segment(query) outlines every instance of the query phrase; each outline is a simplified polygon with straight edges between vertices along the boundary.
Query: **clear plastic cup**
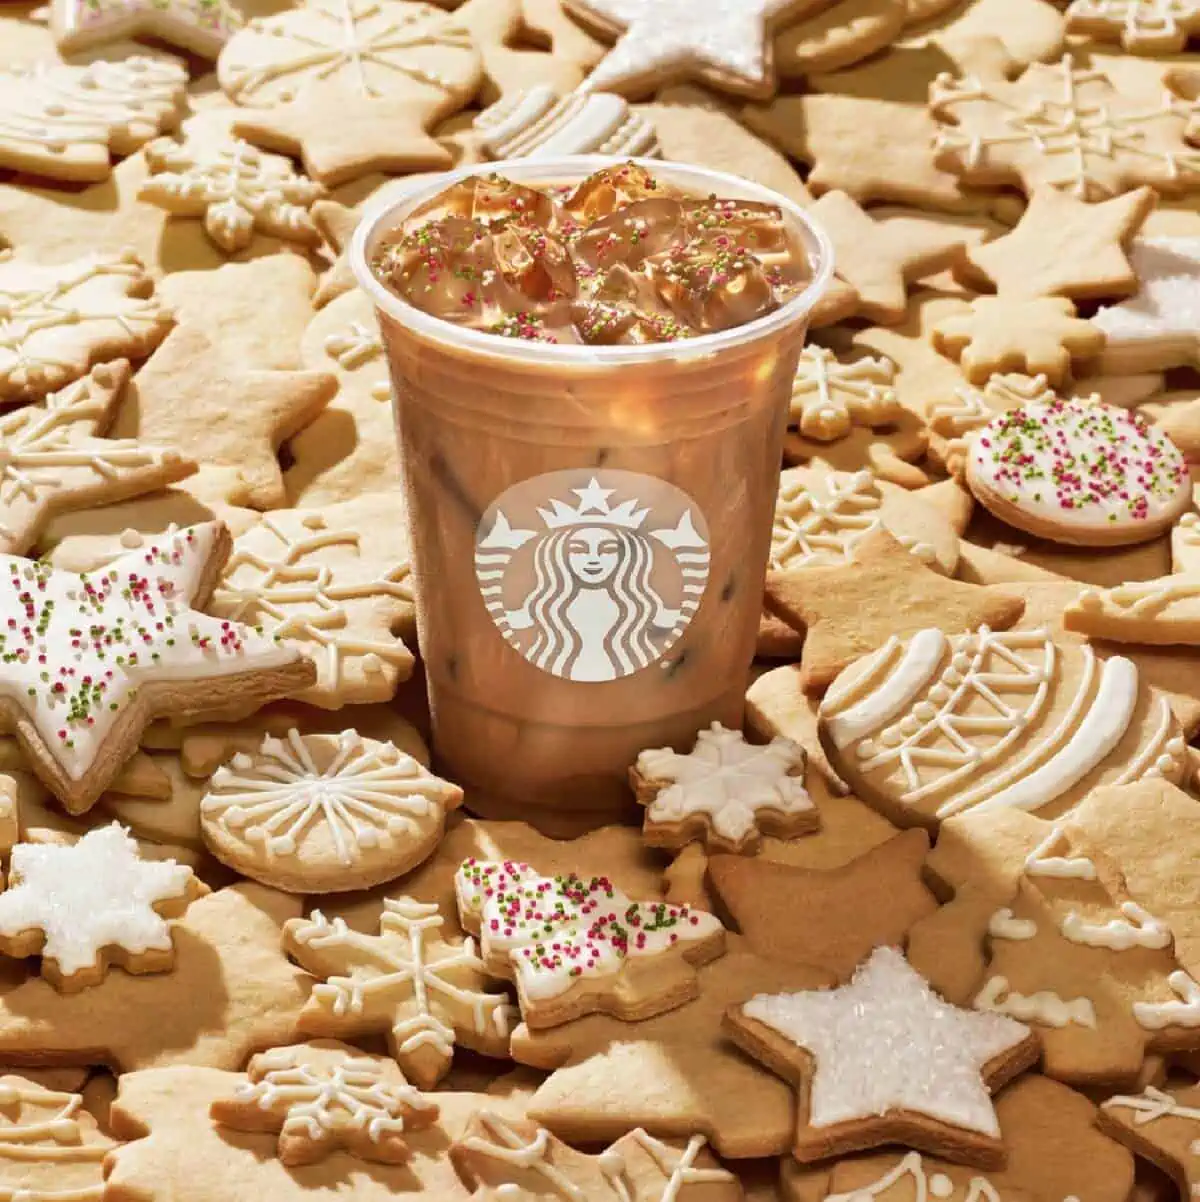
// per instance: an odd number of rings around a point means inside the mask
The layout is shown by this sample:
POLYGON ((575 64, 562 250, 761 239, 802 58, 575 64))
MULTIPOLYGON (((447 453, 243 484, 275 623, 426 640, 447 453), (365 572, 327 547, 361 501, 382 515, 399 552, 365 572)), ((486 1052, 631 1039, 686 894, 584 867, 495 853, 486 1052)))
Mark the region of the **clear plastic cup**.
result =
POLYGON ((531 806, 586 812, 598 819, 629 809, 628 768, 645 747, 690 747, 697 731, 715 721, 739 727, 758 626, 791 385, 811 311, 833 274, 831 244, 801 209, 773 191, 727 174, 648 159, 640 165, 689 193, 778 205, 810 258, 812 280, 803 292, 770 314, 728 331, 665 344, 601 347, 523 342, 463 328, 418 311, 387 289, 368 267, 380 242, 412 213, 459 179, 491 171, 527 183, 573 183, 621 159, 580 156, 492 163, 444 175, 363 217, 350 250, 355 275, 374 301, 389 362, 412 538, 418 629, 430 696, 434 746, 441 767, 489 811, 537 820, 531 806))

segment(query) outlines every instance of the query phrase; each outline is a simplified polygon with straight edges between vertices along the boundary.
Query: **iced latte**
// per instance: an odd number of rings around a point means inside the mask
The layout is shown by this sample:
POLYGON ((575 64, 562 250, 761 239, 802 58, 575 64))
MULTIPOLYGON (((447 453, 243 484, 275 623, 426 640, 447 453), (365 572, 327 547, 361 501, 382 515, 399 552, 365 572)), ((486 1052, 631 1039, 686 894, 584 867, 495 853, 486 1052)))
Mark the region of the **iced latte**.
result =
POLYGON ((715 720, 739 726, 760 611, 788 397, 810 310, 832 270, 827 244, 789 202, 745 181, 674 164, 567 159, 492 165, 410 195, 362 224, 354 247, 356 270, 376 302, 390 366, 412 528, 420 639, 428 678, 436 749, 444 768, 486 799, 536 821, 530 806, 588 811, 599 819, 629 806, 625 770, 646 746, 690 745, 697 730, 715 720))

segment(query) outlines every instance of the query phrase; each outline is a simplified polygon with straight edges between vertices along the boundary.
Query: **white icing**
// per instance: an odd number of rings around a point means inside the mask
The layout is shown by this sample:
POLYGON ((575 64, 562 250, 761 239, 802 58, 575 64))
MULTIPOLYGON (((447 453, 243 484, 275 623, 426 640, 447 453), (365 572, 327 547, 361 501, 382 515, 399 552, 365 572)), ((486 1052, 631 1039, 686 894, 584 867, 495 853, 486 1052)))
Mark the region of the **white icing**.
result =
POLYGON ((466 860, 454 877, 458 907, 464 926, 479 931, 485 961, 496 968, 507 963, 527 1001, 548 1000, 569 991, 582 977, 616 979, 628 960, 652 959, 690 943, 705 940, 724 929, 713 915, 685 906, 631 901, 604 877, 581 878, 573 875, 544 878, 528 865, 511 861, 466 860))
POLYGON ((643 83, 655 76, 678 74, 701 65, 754 87, 767 81, 766 18, 781 6, 780 0, 707 0, 700 6, 692 0, 587 0, 587 8, 597 19, 623 30, 615 46, 594 69, 583 87, 588 90, 620 92, 631 83, 643 83))
POLYGON ((1064 879, 1096 880, 1096 865, 1087 857, 1060 857, 1047 854, 1065 838, 1063 827, 1057 823, 1027 857, 1024 863, 1024 871, 1029 876, 1064 879))
POLYGON ((1155 1086, 1147 1086, 1141 1095, 1116 1095, 1102 1103, 1102 1108, 1128 1109, 1134 1112, 1133 1124, 1139 1126, 1144 1125, 1165 1117, 1174 1117, 1200 1121, 1200 1108, 1182 1105, 1174 1096, 1155 1086))
POLYGON ((1170 945, 1172 936, 1168 927, 1132 901, 1125 901, 1120 908, 1125 918, 1114 919, 1102 924, 1087 923, 1077 912, 1069 912, 1062 921, 1061 933, 1072 942, 1122 951, 1137 947, 1163 949, 1170 945))
POLYGON ((1138 700, 1138 670, 1133 661, 1115 655, 1104 662, 1099 685, 1090 707, 1064 745, 1052 757, 1026 776, 991 796, 976 808, 983 810, 1010 807, 1026 810, 1040 809, 1075 785, 1113 753, 1127 732, 1138 700))
POLYGON ((439 942, 443 920, 436 905, 401 897, 384 899, 379 935, 366 935, 350 929, 341 918, 328 919, 318 910, 288 929, 294 956, 301 964, 329 980, 314 987, 311 1004, 322 1013, 322 1022, 345 1017, 348 1033, 360 1031, 363 1014, 393 1015, 380 1024, 391 1031, 401 1068, 407 1057, 429 1048, 448 1066, 460 1032, 472 1040, 505 1041, 519 1015, 504 993, 487 992, 488 974, 471 938, 457 945, 439 942))
MULTIPOLYGON (((1200 328, 1200 238, 1160 237, 1136 239, 1133 244, 1130 257, 1138 278, 1138 293, 1114 306, 1101 308, 1091 320, 1106 333, 1110 347, 1178 340, 1195 355, 1200 328)), ((1185 353, 1181 362, 1188 361, 1185 353)))
POLYGON ((1008 1015, 1025 1022, 1033 1022, 1055 1028, 1061 1028, 1071 1024, 1094 1028, 1097 1024, 1093 1005, 1089 999, 1082 997, 1067 1001, 1051 990, 1039 991, 1030 995, 1024 995, 1010 990, 1008 981, 1003 975, 989 978, 973 1002, 976 1009, 1008 1015))
POLYGON ((321 186, 295 170, 290 159, 258 150, 243 140, 231 137, 219 141, 211 138, 187 140, 181 144, 171 139, 160 139, 148 145, 144 153, 152 174, 139 188, 138 196, 175 214, 204 218, 206 230, 214 242, 229 254, 248 246, 255 231, 314 245, 321 238, 309 215, 310 206, 325 193, 321 186))
POLYGON ((846 437, 854 426, 879 427, 895 421, 903 413, 895 391, 891 386, 896 373, 895 364, 883 357, 867 357, 843 364, 830 349, 813 344, 803 348, 792 387, 790 424, 798 427, 803 436, 825 443, 846 437))
POLYGON ((446 806, 461 798, 461 790, 426 771, 419 762, 388 743, 367 743, 352 729, 337 735, 337 750, 322 770, 311 753, 309 740, 294 728, 282 739, 267 734, 255 756, 238 755, 216 771, 201 802, 202 820, 218 823, 225 832, 260 850, 268 859, 302 857, 306 840, 316 834, 327 838, 340 865, 351 865, 366 851, 432 835, 440 828, 446 806))
POLYGON ((10 886, 0 897, 0 934, 11 939, 31 930, 41 930, 45 937, 42 956, 55 962, 64 977, 98 965, 104 948, 119 948, 131 954, 172 950, 170 927, 154 908, 160 904, 186 898, 193 881, 192 870, 173 861, 141 861, 136 843, 118 823, 92 830, 71 846, 19 844, 12 850, 10 886))
POLYGON ((647 807, 647 822, 672 825, 699 814, 707 817, 715 834, 738 844, 757 828, 760 810, 791 816, 815 809, 803 783, 805 751, 791 740, 778 735, 767 745, 748 744, 742 733, 714 723, 708 731, 699 731, 693 752, 681 755, 670 748, 643 751, 637 758, 637 772, 647 780, 668 782, 647 807))
MULTIPOLYGON (((895 1186, 904 1181, 912 1186, 911 1202, 927 1202, 931 1199, 947 1199, 953 1196, 955 1189, 953 1181, 944 1173, 927 1171, 920 1153, 911 1150, 877 1181, 848 1193, 827 1194, 823 1202, 866 1202, 887 1194, 895 1186)), ((1001 1197, 987 1178, 973 1174, 961 1202, 1002 1202, 1001 1197)))
POLYGON ((45 748, 69 777, 78 779, 90 769, 116 719, 141 685, 157 680, 196 680, 278 666, 296 661, 296 652, 252 631, 190 609, 190 602, 209 571, 219 522, 195 526, 161 538, 153 546, 128 552, 100 571, 81 576, 13 556, 0 556, 0 620, 13 622, 1 639, 0 692, 29 716, 45 748), (88 700, 87 678, 104 686, 102 698, 88 700), (82 716, 71 717, 71 705, 78 699, 83 708, 82 716), (81 629, 89 634, 82 640, 70 632, 81 629), (20 597, 32 594, 31 611, 20 597))
POLYGON ((1169 975, 1168 984, 1177 996, 1177 1000, 1160 1003, 1136 1002, 1132 1007, 1135 1020, 1144 1028, 1150 1030, 1159 1030, 1169 1027, 1200 1028, 1200 985, 1187 972, 1176 970, 1169 975))
POLYGON ((988 932, 990 937, 1018 941, 1032 939, 1037 933, 1037 924, 1032 920, 1016 918, 1010 908, 1001 908, 996 910, 989 921, 988 932))
MULTIPOLYGON (((899 662, 878 688, 851 707, 826 719, 826 729, 835 747, 841 749, 877 731, 907 708, 932 679, 937 670, 947 645, 946 637, 939 629, 931 628, 916 633, 906 646, 899 662)), ((889 640, 888 649, 894 651, 898 640, 889 640)))
MULTIPOLYGON (((1164 432, 1141 415, 1093 401, 1057 399, 1048 403, 1034 402, 998 416, 974 435, 969 445, 968 483, 986 505, 988 495, 996 496, 1025 519, 1048 523, 1063 531, 1121 531, 1170 522, 1191 502, 1191 485, 1183 455, 1164 432), (1130 505, 1130 482, 1136 487, 1138 506, 1130 505)), ((1022 525, 1008 510, 1011 524, 1022 525)))
POLYGON ((560 98, 549 85, 539 85, 528 90, 507 95, 480 114, 472 124, 486 153, 493 159, 530 158, 551 158, 563 155, 596 154, 657 158, 660 153, 654 126, 644 115, 633 111, 624 99, 614 94, 574 92, 560 98))
POLYGON ((101 1202, 105 1192, 102 1180, 102 1163, 110 1149, 105 1142, 84 1142, 84 1132, 77 1117, 83 1109, 81 1095, 46 1089, 31 1083, 0 1082, 0 1105, 6 1113, 0 1128, 0 1161, 10 1161, 10 1167, 2 1172, 6 1182, 11 1180, 10 1174, 22 1178, 31 1171, 39 1182, 48 1178, 46 1166, 91 1164, 95 1166, 95 1184, 78 1186, 68 1190, 44 1189, 30 1182, 12 1189, 0 1184, 0 1198, 5 1202, 101 1202))
POLYGON ((250 1066, 250 1080, 236 1089, 233 1099, 282 1118, 281 1134, 321 1144, 329 1137, 350 1136, 364 1133, 372 1144, 403 1133, 415 1119, 425 1126, 437 1109, 435 1101, 422 1095, 410 1084, 385 1077, 381 1063, 365 1058, 350 1058, 333 1065, 305 1063, 302 1048, 279 1048, 256 1056, 250 1066))
POLYGON ((895 949, 879 948, 858 968, 851 983, 838 989, 756 996, 741 1007, 742 1013, 778 1032, 813 1055, 815 1065, 810 1094, 809 1124, 816 1129, 899 1110, 921 1115, 991 1137, 1001 1134, 988 1092, 979 1074, 986 1064, 1026 1041, 1029 1029, 1005 1016, 962 1010, 941 1000, 895 949))

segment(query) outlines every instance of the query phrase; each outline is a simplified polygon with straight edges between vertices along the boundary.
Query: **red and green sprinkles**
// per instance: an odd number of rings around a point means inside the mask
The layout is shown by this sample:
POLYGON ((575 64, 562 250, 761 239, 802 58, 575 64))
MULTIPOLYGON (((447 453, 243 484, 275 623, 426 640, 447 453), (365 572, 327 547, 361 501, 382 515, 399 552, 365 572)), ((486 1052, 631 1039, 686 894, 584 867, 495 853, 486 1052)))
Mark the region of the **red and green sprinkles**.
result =
POLYGON ((660 953, 681 942, 704 935, 700 917, 687 906, 675 906, 662 902, 634 902, 625 897, 607 876, 582 877, 573 873, 544 878, 527 864, 511 861, 481 861, 473 858, 464 861, 457 872, 460 907, 479 920, 481 937, 507 947, 516 968, 528 977, 560 978, 560 993, 581 977, 617 972, 627 957, 660 953))
POLYGON ((1154 509, 1172 503, 1189 481, 1184 459, 1167 438, 1151 428, 1144 416, 1105 405, 1060 399, 1050 403, 1024 405, 1000 416, 979 432, 975 453, 975 462, 987 472, 990 486, 1015 507, 1033 505, 1067 516, 1076 515, 1085 520, 1101 517, 1108 523, 1144 521, 1155 516, 1154 509))

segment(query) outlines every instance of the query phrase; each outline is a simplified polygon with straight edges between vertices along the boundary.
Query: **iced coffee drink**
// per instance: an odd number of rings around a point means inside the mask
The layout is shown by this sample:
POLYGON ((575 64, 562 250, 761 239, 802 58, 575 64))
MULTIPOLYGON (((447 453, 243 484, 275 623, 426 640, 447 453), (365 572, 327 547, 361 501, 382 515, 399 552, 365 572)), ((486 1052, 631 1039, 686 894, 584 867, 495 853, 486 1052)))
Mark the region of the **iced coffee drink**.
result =
POLYGON ((716 720, 739 726, 759 617, 788 399, 808 313, 832 270, 826 243, 789 202, 745 181, 673 164, 569 159, 492 165, 407 197, 360 226, 354 256, 360 279, 375 298, 390 365, 412 530, 420 641, 430 692, 435 748, 445 771, 518 817, 547 806, 609 816, 629 806, 626 770, 644 747, 692 744, 696 731, 716 720))

